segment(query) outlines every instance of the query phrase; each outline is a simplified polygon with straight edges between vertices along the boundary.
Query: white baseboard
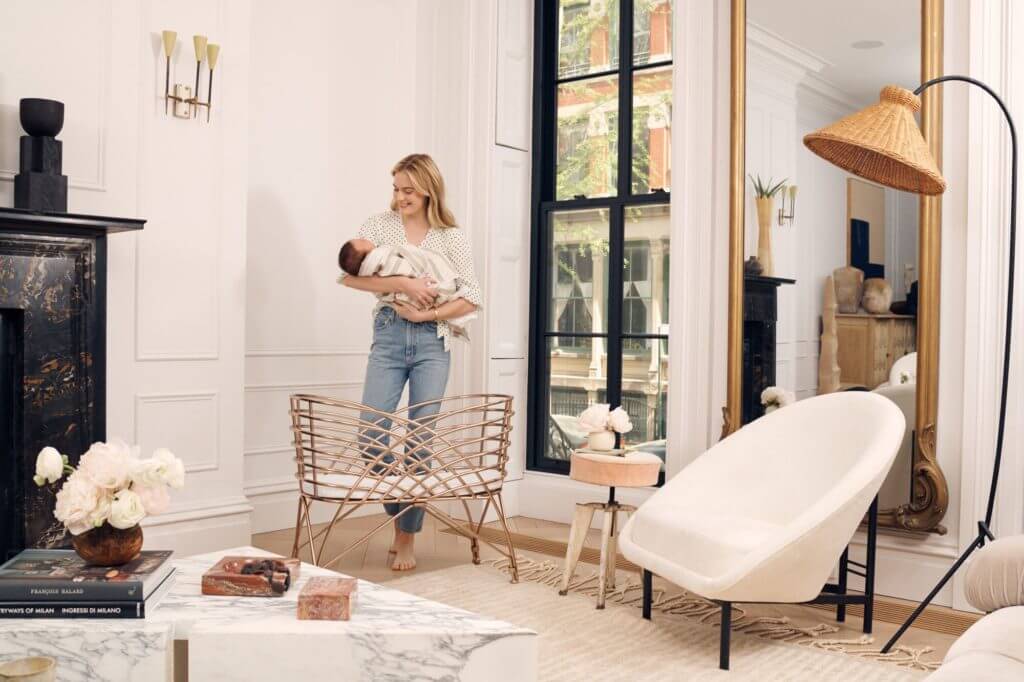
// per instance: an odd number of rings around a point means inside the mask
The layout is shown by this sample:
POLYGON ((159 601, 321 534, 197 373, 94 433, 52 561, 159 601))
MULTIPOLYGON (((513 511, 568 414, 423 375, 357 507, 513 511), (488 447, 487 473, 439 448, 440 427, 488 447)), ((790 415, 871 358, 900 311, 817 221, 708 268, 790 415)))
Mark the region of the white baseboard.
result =
POLYGON ((234 496, 144 519, 145 549, 171 549, 179 556, 184 556, 251 544, 250 516, 253 509, 245 497, 234 496))
MULTIPOLYGON (((947 571, 957 557, 956 547, 952 545, 953 539, 940 536, 930 536, 922 538, 888 534, 880 531, 877 542, 875 594, 916 601, 922 600, 947 571)), ((866 554, 866 534, 860 530, 855 536, 852 542, 851 558, 863 564, 866 554)), ((953 607, 953 583, 949 582, 933 601, 934 604, 953 607)), ((863 590, 863 580, 857 576, 849 575, 851 589, 863 590)))
MULTIPOLYGON (((938 581, 957 557, 957 548, 952 545, 953 539, 939 536, 930 536, 922 538, 880 532, 877 543, 876 570, 876 594, 912 600, 921 600, 938 581)), ((526 472, 516 491, 518 515, 568 524, 572 522, 575 502, 606 501, 608 489, 571 480, 567 476, 537 472, 526 472)), ((616 499, 621 502, 638 506, 654 492, 654 488, 633 489, 619 488, 616 492, 616 499)), ((866 538, 863 532, 858 532, 853 541, 852 559, 864 562, 866 538)), ((952 588, 949 584, 934 600, 936 604, 952 606, 952 588)), ((862 589, 863 580, 851 575, 851 589, 862 589)), ((600 515, 594 515, 593 528, 600 528, 600 515)))

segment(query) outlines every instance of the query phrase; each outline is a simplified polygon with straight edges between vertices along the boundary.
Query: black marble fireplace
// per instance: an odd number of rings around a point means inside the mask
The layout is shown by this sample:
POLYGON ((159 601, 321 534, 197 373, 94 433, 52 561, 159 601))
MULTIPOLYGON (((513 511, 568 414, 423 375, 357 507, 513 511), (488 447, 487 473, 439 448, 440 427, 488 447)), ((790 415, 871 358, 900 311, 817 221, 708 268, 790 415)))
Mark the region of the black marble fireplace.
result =
POLYGON ((53 492, 33 484, 35 456, 47 444, 72 457, 73 462, 96 440, 105 440, 106 238, 109 233, 142 229, 145 221, 141 220, 0 208, 0 503, 0 559, 26 547, 51 547, 65 544, 63 527, 52 518, 53 492))
POLYGON ((778 287, 784 284, 794 284, 795 280, 782 278, 748 275, 744 276, 743 374, 742 424, 747 424, 765 413, 759 397, 764 389, 776 383, 776 345, 777 297, 778 287))

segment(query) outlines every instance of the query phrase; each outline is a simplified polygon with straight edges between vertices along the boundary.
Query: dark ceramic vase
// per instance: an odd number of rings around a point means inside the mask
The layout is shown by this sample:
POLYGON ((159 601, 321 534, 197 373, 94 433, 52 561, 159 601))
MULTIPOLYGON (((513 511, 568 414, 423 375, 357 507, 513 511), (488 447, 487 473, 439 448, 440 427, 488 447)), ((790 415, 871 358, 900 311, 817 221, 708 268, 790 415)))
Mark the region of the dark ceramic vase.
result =
POLYGON ((20 121, 22 127, 28 135, 35 136, 56 137, 61 131, 64 121, 64 103, 54 100, 34 98, 22 98, 20 102, 20 121))
POLYGON ((88 564, 98 566, 121 566, 140 555, 143 543, 143 533, 139 524, 124 530, 116 528, 105 522, 102 526, 76 536, 72 536, 72 544, 76 552, 88 564))

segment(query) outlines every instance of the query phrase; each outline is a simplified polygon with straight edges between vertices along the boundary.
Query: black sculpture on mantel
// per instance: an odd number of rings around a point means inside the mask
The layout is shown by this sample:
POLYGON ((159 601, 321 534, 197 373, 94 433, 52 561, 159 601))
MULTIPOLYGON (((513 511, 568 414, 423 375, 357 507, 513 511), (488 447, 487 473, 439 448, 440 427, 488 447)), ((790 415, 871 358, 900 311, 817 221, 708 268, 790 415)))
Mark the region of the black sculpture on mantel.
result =
POLYGON ((54 138, 62 130, 64 119, 64 103, 54 100, 31 98, 20 99, 20 119, 22 127, 28 134, 20 138, 20 161, 19 172, 14 179, 14 207, 48 212, 67 212, 67 197, 68 179, 62 172, 62 142, 54 138))

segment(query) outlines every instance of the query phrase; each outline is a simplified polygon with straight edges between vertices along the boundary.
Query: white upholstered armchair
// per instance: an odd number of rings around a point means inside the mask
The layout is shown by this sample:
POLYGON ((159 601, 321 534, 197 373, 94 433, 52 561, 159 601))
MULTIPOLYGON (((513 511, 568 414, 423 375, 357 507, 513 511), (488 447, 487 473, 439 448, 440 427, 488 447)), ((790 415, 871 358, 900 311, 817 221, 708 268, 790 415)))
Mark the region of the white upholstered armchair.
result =
MULTIPOLYGON (((865 604, 865 632, 870 632, 873 595, 876 495, 892 463, 904 433, 904 415, 892 401, 870 392, 839 392, 802 400, 748 424, 701 455, 643 504, 623 529, 618 542, 625 556, 644 569, 644 618, 650 618, 652 572, 684 588, 722 605, 722 624, 729 624, 732 602, 817 602, 838 604, 839 619, 845 618, 845 604, 865 604), (868 553, 864 564, 848 559, 847 545, 870 508, 868 553), (863 568, 866 584, 865 595, 846 595, 846 579, 850 564, 863 568), (826 586, 827 579, 839 561, 839 584, 826 586)), ((720 667, 728 669, 729 627, 722 627, 720 667)))

